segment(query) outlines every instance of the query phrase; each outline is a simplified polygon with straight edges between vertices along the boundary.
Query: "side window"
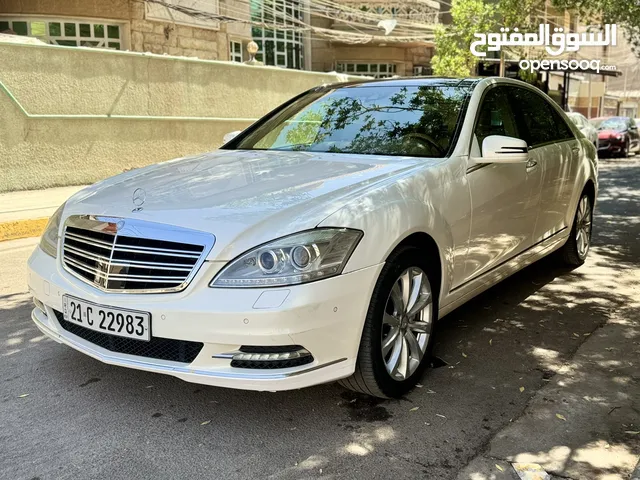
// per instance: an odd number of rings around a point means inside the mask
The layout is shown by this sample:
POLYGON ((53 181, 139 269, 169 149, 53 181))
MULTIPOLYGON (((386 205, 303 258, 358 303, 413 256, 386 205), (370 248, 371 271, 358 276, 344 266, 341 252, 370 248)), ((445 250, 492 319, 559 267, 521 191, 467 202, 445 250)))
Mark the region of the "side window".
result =
POLYGON ((509 89, 509 95, 510 103, 515 113, 515 117, 518 127, 524 134, 524 138, 530 147, 534 147, 544 144, 571 138, 574 138, 572 132, 564 120, 544 98, 532 91, 522 88, 513 87, 509 89))
POLYGON ((483 140, 490 135, 499 135, 519 138, 513 115, 508 103, 504 87, 495 87, 486 94, 481 104, 474 132, 478 147, 481 148, 483 140))
MULTIPOLYGON (((553 107, 549 106, 549 108, 553 117, 556 128, 554 140, 558 141, 569 140, 576 138, 575 137, 562 115, 557 112, 553 107)), ((583 124, 584 127, 584 120, 582 120, 583 124)))

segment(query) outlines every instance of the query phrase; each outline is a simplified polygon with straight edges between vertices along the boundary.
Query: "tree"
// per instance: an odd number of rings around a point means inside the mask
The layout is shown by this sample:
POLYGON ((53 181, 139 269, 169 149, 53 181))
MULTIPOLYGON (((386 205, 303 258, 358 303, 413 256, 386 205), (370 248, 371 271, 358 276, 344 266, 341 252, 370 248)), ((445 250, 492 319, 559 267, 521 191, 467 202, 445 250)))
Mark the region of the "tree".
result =
POLYGON ((602 24, 617 24, 622 28, 628 41, 634 48, 636 55, 640 56, 640 1, 636 0, 552 0, 554 5, 558 7, 570 9, 577 11, 584 18, 589 18, 600 19, 602 24))
POLYGON ((480 0, 453 0, 451 8, 452 24, 447 27, 439 26, 435 34, 436 54, 432 60, 433 75, 440 76, 464 77, 473 74, 478 59, 470 52, 470 46, 474 38, 474 33, 489 33, 495 25, 495 7, 480 0))
MULTIPOLYGON (((487 3, 483 0, 453 0, 451 9, 452 25, 446 28, 441 26, 435 33, 436 53, 432 61, 434 75, 455 76, 468 76, 472 74, 479 59, 470 53, 470 45, 475 40, 474 33, 481 33, 498 32, 500 27, 517 28, 524 32, 537 30, 538 26, 539 12, 544 11, 545 0, 501 0, 497 2, 487 3)), ((506 51, 519 58, 526 58, 526 51, 522 48, 510 48, 506 51)))

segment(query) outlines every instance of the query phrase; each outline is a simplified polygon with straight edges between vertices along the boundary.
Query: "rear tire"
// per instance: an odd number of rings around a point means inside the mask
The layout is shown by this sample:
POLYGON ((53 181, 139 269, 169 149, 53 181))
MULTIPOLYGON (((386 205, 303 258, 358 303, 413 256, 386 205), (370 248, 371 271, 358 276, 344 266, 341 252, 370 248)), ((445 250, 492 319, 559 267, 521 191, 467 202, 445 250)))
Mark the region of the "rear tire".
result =
POLYGON ((584 263, 589 251, 590 247, 592 229, 593 209, 593 203, 589 195, 583 191, 580 198, 574 219, 570 236, 565 244, 560 251, 561 259, 567 266, 574 267, 580 266, 584 263))
POLYGON ((338 381, 343 386, 354 391, 382 398, 398 398, 411 390, 421 378, 430 361, 433 342, 433 326, 438 316, 437 289, 432 287, 438 277, 422 250, 414 247, 401 247, 390 256, 382 270, 373 291, 361 338, 355 372, 351 377, 338 381))

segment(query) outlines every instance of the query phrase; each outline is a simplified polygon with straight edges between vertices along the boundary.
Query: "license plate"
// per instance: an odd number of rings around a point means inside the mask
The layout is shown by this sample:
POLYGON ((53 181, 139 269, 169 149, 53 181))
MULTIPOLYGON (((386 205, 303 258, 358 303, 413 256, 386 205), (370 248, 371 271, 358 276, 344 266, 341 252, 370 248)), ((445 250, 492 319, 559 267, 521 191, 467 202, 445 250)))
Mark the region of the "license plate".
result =
POLYGON ((88 329, 112 335, 146 341, 150 341, 151 323, 151 313, 103 306, 67 295, 63 295, 63 311, 64 319, 88 329))

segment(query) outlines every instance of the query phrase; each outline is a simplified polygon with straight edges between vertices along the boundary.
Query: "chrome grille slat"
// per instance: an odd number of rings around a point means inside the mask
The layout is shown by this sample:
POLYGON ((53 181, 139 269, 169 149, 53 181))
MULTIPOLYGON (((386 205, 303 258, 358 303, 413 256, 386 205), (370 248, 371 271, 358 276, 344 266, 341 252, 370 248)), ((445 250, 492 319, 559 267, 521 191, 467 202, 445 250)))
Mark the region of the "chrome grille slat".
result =
POLYGON ((85 265, 84 265, 77 261, 66 257, 65 262, 88 273, 106 278, 107 278, 107 276, 105 272, 101 272, 98 270, 92 267, 85 265))
POLYGON ((65 223, 62 245, 62 260, 64 268, 76 277, 105 291, 124 293, 158 293, 179 291, 186 287, 204 261, 215 240, 211 234, 138 220, 92 216, 70 216, 65 223))
POLYGON ((109 262, 109 257, 98 255, 94 253, 71 246, 64 244, 64 250, 79 255, 83 255, 97 261, 102 261, 109 262))
POLYGON ((200 256, 200 254, 185 254, 173 253, 169 251, 164 251, 144 250, 137 248, 125 248, 121 246, 117 246, 114 248, 114 252, 138 253, 142 254, 146 254, 161 255, 178 257, 183 258, 189 258, 198 259, 200 256))
POLYGON ((73 240, 91 245, 98 247, 103 247, 109 249, 111 249, 113 245, 99 240, 86 237, 70 233, 67 233, 65 236, 73 240))
POLYGON ((108 275, 110 280, 126 280, 127 282, 148 283, 177 284, 181 284, 184 280, 184 278, 178 278, 172 277, 171 280, 167 279, 163 279, 157 278, 152 277, 143 279, 141 278, 138 279, 133 277, 128 277, 120 279, 116 278, 112 275, 108 275))
MULTIPOLYGON (((111 260, 111 266, 117 266, 139 268, 143 268, 167 270, 175 270, 189 272, 193 269, 193 265, 185 264, 172 264, 156 262, 147 262, 130 260, 122 261, 115 261, 111 260)), ((63 249, 77 255, 83 255, 95 261, 100 261, 109 262, 109 257, 99 255, 67 245, 65 245, 63 249)))
POLYGON ((189 272, 193 269, 193 266, 183 267, 175 267, 172 265, 168 266, 164 265, 158 265, 153 263, 135 262, 131 261, 123 262, 112 261, 110 266, 117 266, 137 268, 144 268, 162 270, 169 270, 189 272))

